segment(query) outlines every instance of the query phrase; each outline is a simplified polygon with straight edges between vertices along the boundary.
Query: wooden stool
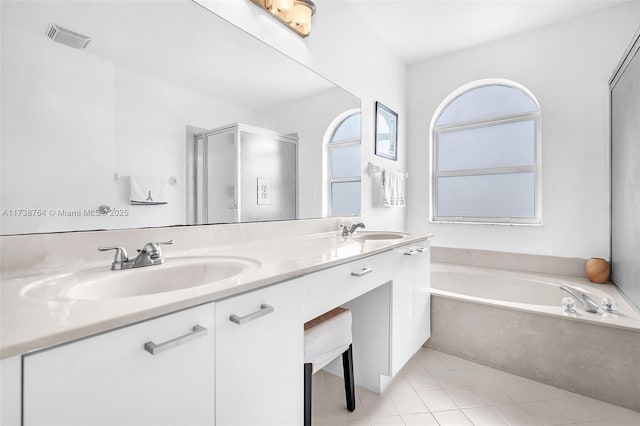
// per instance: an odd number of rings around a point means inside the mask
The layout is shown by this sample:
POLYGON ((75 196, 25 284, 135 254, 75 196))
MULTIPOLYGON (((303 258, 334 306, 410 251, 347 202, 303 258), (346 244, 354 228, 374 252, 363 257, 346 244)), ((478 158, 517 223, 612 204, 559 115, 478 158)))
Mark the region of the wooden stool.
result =
POLYGON ((338 356, 342 354, 346 401, 347 409, 352 412, 355 410, 355 389, 353 369, 352 344, 352 334, 351 327, 352 321, 351 312, 347 309, 338 307, 304 324, 304 348, 305 352, 304 377, 304 426, 311 426, 312 382, 312 375, 321 369, 338 356))

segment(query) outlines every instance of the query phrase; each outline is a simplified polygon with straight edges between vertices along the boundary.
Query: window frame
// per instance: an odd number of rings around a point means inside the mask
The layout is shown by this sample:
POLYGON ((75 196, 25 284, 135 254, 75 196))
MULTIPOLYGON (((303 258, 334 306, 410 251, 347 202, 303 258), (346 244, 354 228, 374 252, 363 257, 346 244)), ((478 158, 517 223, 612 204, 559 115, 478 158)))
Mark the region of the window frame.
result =
MULTIPOLYGON (((341 217, 342 215, 336 216, 333 214, 332 195, 332 184, 337 183, 360 182, 362 195, 362 179, 361 174, 356 176, 350 177, 334 178, 332 174, 331 153, 332 149, 337 148, 358 145, 362 146, 362 122, 361 120, 360 138, 340 141, 336 142, 332 142, 333 136, 342 123, 352 116, 357 114, 361 114, 361 108, 356 108, 345 111, 337 116, 329 125, 325 134, 325 140, 323 152, 324 161, 323 176, 324 187, 323 208, 327 217, 341 217)), ((353 215, 354 217, 361 215, 362 203, 362 197, 360 200, 360 212, 353 215)))
POLYGON ((431 193, 429 208, 429 223, 507 225, 542 226, 542 175, 541 110, 540 105, 536 98, 527 88, 513 81, 502 79, 485 79, 466 84, 457 89, 444 99, 437 109, 431 121, 429 136, 429 152, 431 159, 429 163, 429 186, 431 193), (490 217, 468 216, 436 216, 438 202, 437 179, 441 177, 474 176, 505 174, 514 174, 518 173, 534 173, 534 217, 490 217), (534 121, 534 165, 455 170, 438 172, 438 136, 442 133, 488 127, 526 121, 534 121), (505 115, 489 119, 476 120, 436 126, 436 122, 443 112, 454 100, 471 90, 490 85, 499 85, 518 89, 530 97, 537 107, 537 111, 517 114, 505 115))

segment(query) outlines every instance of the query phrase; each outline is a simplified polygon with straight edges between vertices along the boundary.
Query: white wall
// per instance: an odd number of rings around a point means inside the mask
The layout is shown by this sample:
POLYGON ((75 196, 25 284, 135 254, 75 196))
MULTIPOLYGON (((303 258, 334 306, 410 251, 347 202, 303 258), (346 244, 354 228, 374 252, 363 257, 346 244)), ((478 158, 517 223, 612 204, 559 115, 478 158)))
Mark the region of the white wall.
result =
MULTIPOLYGON (((406 66, 384 44, 371 28, 358 18, 357 14, 350 11, 351 6, 343 2, 317 1, 318 10, 313 19, 311 35, 303 40, 248 0, 197 0, 202 4, 225 19, 260 39, 362 99, 363 144, 362 149, 362 217, 369 229, 401 230, 405 228, 405 209, 399 208, 394 209, 373 207, 371 181, 366 174, 366 167, 369 160, 390 170, 406 170, 407 162, 406 125, 408 121, 406 103, 406 66), (379 101, 399 113, 399 134, 398 161, 390 161, 374 155, 374 133, 375 101, 379 101)), ((408 203, 415 202, 409 198, 408 203)))
POLYGON ((239 121, 251 123, 256 120, 256 112, 159 79, 123 68, 108 60, 52 42, 45 37, 32 35, 7 25, 2 27, 2 130, 1 205, 8 213, 0 217, 3 234, 162 226, 186 224, 186 152, 186 125, 208 129, 239 121), (160 177, 168 182, 173 175, 177 180, 176 186, 166 186, 167 205, 135 206, 129 203, 129 179, 131 175, 160 177), (103 204, 128 213, 123 216, 88 216, 84 211, 94 211, 103 204), (114 172, 122 178, 114 183, 114 172))
POLYGON ((181 225, 186 223, 186 125, 207 129, 211 129, 239 121, 252 123, 255 119, 256 112, 153 77, 116 66, 114 84, 115 99, 114 144, 114 170, 122 177, 116 187, 114 208, 129 210, 129 216, 114 218, 114 228, 127 228, 181 225), (160 177, 167 183, 164 193, 169 204, 138 206, 129 204, 129 179, 130 175, 160 177), (171 176, 177 178, 177 184, 171 187, 168 183, 171 176))
POLYGON ((411 202, 408 214, 408 229, 412 232, 431 232, 435 234, 434 245, 575 257, 609 257, 609 103, 608 80, 640 23, 640 3, 633 2, 464 51, 413 65, 408 68, 409 149, 410 153, 408 198, 411 202), (449 93, 468 82, 493 77, 510 79, 524 85, 533 92, 541 104, 542 118, 542 211, 543 227, 520 226, 433 224, 428 222, 429 191, 428 186, 428 151, 429 125, 436 108, 449 93))
POLYGON ((114 68, 112 63, 54 43, 44 37, 37 37, 4 24, 2 30, 2 92, 0 98, 2 113, 1 176, 2 234, 58 231, 62 229, 93 229, 111 227, 111 218, 82 215, 83 209, 94 210, 101 204, 112 204, 113 182, 111 178, 113 167, 113 80, 114 68))

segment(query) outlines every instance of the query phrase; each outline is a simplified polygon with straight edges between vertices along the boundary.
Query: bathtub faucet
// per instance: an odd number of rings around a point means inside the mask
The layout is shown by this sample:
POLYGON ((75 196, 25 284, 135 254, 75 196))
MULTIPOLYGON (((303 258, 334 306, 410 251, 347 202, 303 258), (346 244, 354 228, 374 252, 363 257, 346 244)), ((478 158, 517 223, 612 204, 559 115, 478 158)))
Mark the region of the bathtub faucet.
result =
POLYGON ((598 304, 591 298, 587 294, 576 288, 563 283, 558 287, 562 290, 570 294, 581 303, 584 310, 588 312, 596 313, 598 310, 598 304))

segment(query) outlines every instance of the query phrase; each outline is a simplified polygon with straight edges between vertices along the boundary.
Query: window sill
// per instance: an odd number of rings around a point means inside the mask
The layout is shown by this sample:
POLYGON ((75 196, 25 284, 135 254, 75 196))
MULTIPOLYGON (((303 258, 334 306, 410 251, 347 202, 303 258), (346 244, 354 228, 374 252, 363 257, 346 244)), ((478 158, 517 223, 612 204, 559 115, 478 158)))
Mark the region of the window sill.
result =
POLYGON ((442 220, 435 219, 429 219, 428 222, 430 224, 450 224, 473 225, 485 225, 508 226, 540 227, 544 225, 541 220, 537 221, 527 222, 502 222, 478 221, 450 220, 446 219, 442 220))

